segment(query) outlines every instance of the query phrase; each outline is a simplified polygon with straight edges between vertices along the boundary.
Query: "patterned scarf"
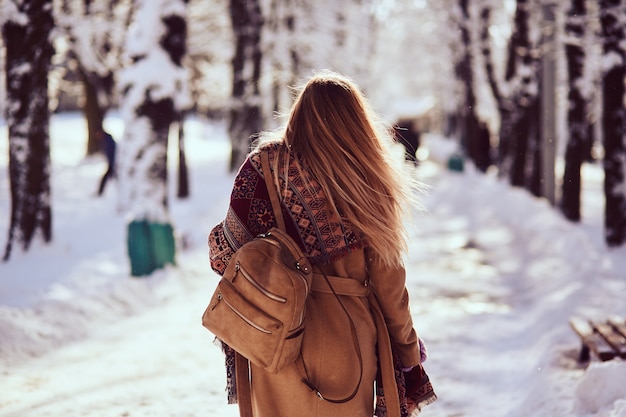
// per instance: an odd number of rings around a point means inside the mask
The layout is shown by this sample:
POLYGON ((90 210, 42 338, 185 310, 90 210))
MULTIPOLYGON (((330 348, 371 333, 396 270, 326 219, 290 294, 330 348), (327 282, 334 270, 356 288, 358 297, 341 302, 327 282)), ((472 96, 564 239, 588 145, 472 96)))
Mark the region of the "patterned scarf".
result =
MULTIPOLYGON (((331 263, 355 249, 363 246, 364 240, 353 228, 349 221, 333 211, 328 210, 329 206, 327 199, 320 185, 306 171, 299 169, 296 160, 297 156, 292 153, 288 162, 287 177, 281 174, 279 180, 282 202, 282 212, 288 233, 300 246, 312 263, 321 264, 331 263)), ((260 154, 257 152, 250 155, 241 167, 234 181, 229 208, 225 220, 214 228, 209 236, 210 257, 212 268, 221 275, 235 251, 258 235, 276 226, 276 222, 261 168, 260 154)), ((279 153, 280 145, 272 145, 267 149, 271 167, 279 153)))
MULTIPOLYGON (((282 200, 282 213, 288 233, 299 245, 312 263, 323 264, 331 263, 354 250, 363 247, 364 241, 352 227, 349 221, 340 217, 337 213, 328 211, 329 204, 321 187, 308 173, 298 168, 297 155, 290 154, 286 177, 282 174, 278 177, 282 200)), ((225 220, 213 228, 209 236, 209 250, 211 266, 218 274, 222 275, 234 253, 242 246, 258 235, 277 225, 261 167, 260 154, 256 152, 251 154, 242 165, 234 181, 229 208, 225 220)), ((229 404, 237 404, 234 358, 234 350, 217 340, 225 354, 227 378, 227 391, 229 404)), ((275 144, 267 148, 271 167, 273 167, 283 145, 275 144)), ((279 166, 283 166, 284 160, 281 160, 279 166)))
MULTIPOLYGON (((429 378, 421 364, 415 367, 408 372, 404 372, 397 356, 394 351, 394 360, 395 376, 400 404, 401 417, 417 417, 421 411, 423 407, 434 402, 437 398, 429 378)), ((387 411, 384 386, 382 384, 382 378, 379 371, 376 384, 376 402, 374 415, 377 417, 387 417, 387 411)), ((420 344, 423 345, 420 339, 420 344)))

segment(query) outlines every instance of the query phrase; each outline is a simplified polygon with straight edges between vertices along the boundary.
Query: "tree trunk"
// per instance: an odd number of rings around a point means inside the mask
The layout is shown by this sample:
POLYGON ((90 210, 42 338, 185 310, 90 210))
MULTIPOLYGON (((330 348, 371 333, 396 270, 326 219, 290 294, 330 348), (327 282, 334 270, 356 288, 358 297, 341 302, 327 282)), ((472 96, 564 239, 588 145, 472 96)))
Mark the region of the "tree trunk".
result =
POLYGON ((605 181, 604 185, 605 197, 605 240, 609 246, 620 246, 626 241, 626 196, 625 173, 626 150, 624 145, 625 125, 624 93, 625 61, 625 55, 621 45, 624 41, 623 14, 624 0, 600 0, 600 15, 602 28, 604 61, 613 64, 603 73, 603 112, 602 123, 604 135, 604 148, 605 154, 604 161, 605 181))
MULTIPOLYGON (((485 3, 482 7, 480 12, 481 22, 481 51, 484 57, 485 67, 488 82, 498 110, 500 118, 500 129, 498 133, 498 144, 496 162, 501 176, 504 176, 509 170, 506 164, 508 152, 508 148, 513 130, 513 104, 509 96, 502 93, 499 80, 496 77, 493 63, 492 48, 492 44, 489 33, 489 28, 491 25, 491 7, 489 3, 485 3)), ((512 78, 512 75, 515 71, 515 59, 513 41, 512 38, 509 42, 508 69, 507 74, 510 73, 508 78, 512 78)))
POLYGON ((510 140, 507 158, 511 160, 510 179, 511 185, 519 187, 525 187, 526 183, 526 164, 528 152, 531 119, 530 114, 526 108, 521 107, 517 110, 521 116, 516 118, 513 127, 513 132, 511 132, 510 140))
POLYGON ((186 161, 186 157, 184 141, 184 115, 180 115, 178 122, 178 148, 179 152, 178 169, 178 178, 177 197, 181 199, 189 197, 190 193, 189 188, 188 169, 186 161))
POLYGON ((540 191, 539 195, 547 199, 551 205, 555 205, 556 195, 555 189, 556 183, 556 175, 555 168, 557 149, 557 119, 556 114, 557 98, 557 68, 558 50, 561 46, 556 43, 557 24, 556 20, 557 4, 550 2, 546 2, 541 6, 543 19, 541 43, 543 52, 541 57, 540 72, 540 83, 538 104, 539 136, 539 144, 540 152, 537 156, 536 167, 540 191))
POLYGON ((265 50, 271 51, 266 59, 270 61, 268 74, 271 79, 271 107, 274 115, 284 113, 291 105, 293 97, 290 87, 296 85, 300 72, 300 52, 302 48, 296 30, 298 1, 290 0, 270 0, 267 20, 263 22, 263 38, 267 39, 265 50))
POLYGON ((461 142, 468 156, 479 170, 485 172, 490 163, 489 152, 489 144, 482 143, 485 137, 481 132, 480 127, 480 122, 476 113, 476 98, 474 90, 474 77, 472 65, 472 53, 471 49, 472 43, 469 27, 470 22, 469 5, 469 0, 459 0, 459 6, 461 13, 460 26, 461 38, 464 50, 462 58, 457 64, 457 75, 462 82, 464 87, 464 98, 460 112, 462 124, 461 129, 461 142))
POLYGON ((90 74, 79 66, 78 74, 84 88, 85 100, 83 110, 87 123, 88 130, 87 155, 92 155, 100 151, 101 147, 97 140, 96 133, 103 129, 103 123, 105 112, 98 100, 98 89, 97 82, 94 82, 95 74, 90 74))
POLYGON ((587 102, 580 89, 583 77, 585 54, 583 47, 583 39, 585 31, 585 21, 586 13, 585 0, 572 0, 568 15, 566 26, 566 32, 568 41, 565 48, 569 80, 568 107, 567 119, 569 136, 565 156, 565 166, 563 178, 561 208, 564 215, 567 219, 577 222, 581 219, 580 205, 581 201, 581 170, 582 164, 586 157, 590 141, 588 136, 589 128, 586 115, 587 111, 587 102))
POLYGON ((510 129, 510 131, 501 131, 500 142, 503 146, 501 150, 502 161, 500 166, 509 177, 511 185, 528 188, 531 182, 529 173, 533 171, 533 167, 528 167, 529 159, 529 145, 530 135, 536 133, 536 129, 532 125, 534 107, 538 99, 538 55, 534 53, 530 38, 529 19, 530 2, 526 0, 518 0, 514 20, 514 28, 509 47, 509 55, 505 77, 510 89, 511 108, 503 113, 502 129, 510 129))
POLYGON ((36 232, 40 231, 44 242, 49 242, 52 237, 50 193, 50 158, 48 94, 48 71, 53 51, 50 41, 50 34, 53 28, 52 7, 52 0, 25 0, 15 6, 26 21, 7 20, 2 28, 6 53, 6 79, 7 103, 6 110, 9 135, 9 172, 11 196, 11 216, 4 260, 9 259, 14 241, 23 249, 27 251, 36 232))
POLYGON ((156 45, 145 41, 141 33, 132 33, 129 41, 139 45, 134 49, 133 64, 121 78, 126 81, 120 85, 124 94, 122 106, 125 126, 123 145, 124 152, 120 160, 125 203, 129 206, 131 221, 128 226, 128 250, 131 263, 131 275, 136 276, 148 275, 167 264, 175 264, 175 248, 174 233, 169 214, 168 193, 167 152, 170 125, 189 104, 186 86, 187 75, 181 64, 186 52, 186 27, 184 2, 176 0, 145 0, 138 3, 137 19, 153 18, 149 23, 163 34, 156 45), (159 77, 149 77, 150 69, 159 66, 159 77), (170 58, 164 61, 163 54, 170 58), (162 14, 166 9, 169 14, 162 14))
MULTIPOLYGON (((536 99, 528 110, 530 115, 531 125, 528 139, 529 145, 528 160, 526 176, 527 180, 526 187, 531 194, 538 197, 542 196, 543 188, 542 190, 543 158, 543 152, 541 140, 540 109, 540 100, 536 99)), ((541 82, 540 87, 541 90, 541 82)))
POLYGON ((237 170, 249 152, 253 135, 261 131, 263 127, 263 120, 259 87, 262 55, 261 44, 261 33, 263 21, 259 0, 230 0, 230 15, 236 42, 234 56, 232 60, 233 76, 232 101, 230 112, 229 132, 232 148, 230 166, 231 171, 237 170))

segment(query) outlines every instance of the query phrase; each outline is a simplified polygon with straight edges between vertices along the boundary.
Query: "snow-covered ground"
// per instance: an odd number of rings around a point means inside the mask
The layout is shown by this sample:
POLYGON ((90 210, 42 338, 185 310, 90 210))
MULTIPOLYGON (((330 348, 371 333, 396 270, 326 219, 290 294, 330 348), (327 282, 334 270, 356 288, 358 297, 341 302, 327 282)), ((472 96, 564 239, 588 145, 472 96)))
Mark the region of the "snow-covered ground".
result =
MULTIPOLYGON (((223 126, 190 119, 185 126, 192 197, 183 201, 175 199, 175 154, 171 154, 171 212, 181 246, 177 254, 177 264, 146 278, 130 279, 125 240, 125 218, 117 210, 116 182, 110 183, 102 199, 95 197, 98 181, 106 166, 102 157, 83 158, 85 123, 77 113, 53 116, 51 129, 54 242, 48 246, 37 242, 27 254, 16 251, 8 263, 0 263, 0 417, 85 416, 238 416, 237 407, 225 405, 222 354, 199 321, 217 280, 207 261, 206 234, 225 214, 233 175, 226 172, 229 149, 223 126)), ((566 221, 546 203, 491 177, 476 173, 469 167, 463 174, 445 170, 445 161, 451 150, 451 141, 427 135, 424 143, 431 156, 419 166, 420 176, 431 189, 423 198, 427 211, 416 219, 407 266, 412 310, 418 331, 426 341, 431 355, 425 364, 440 399, 422 412, 425 417, 498 417, 535 416, 626 417, 626 362, 618 360, 602 363, 595 361, 586 369, 576 362, 580 343, 567 324, 570 316, 598 317, 614 314, 626 316, 626 247, 608 251, 602 240, 602 170, 597 166, 585 166, 584 221, 578 226, 566 221)), ((0 125, 0 231, 8 231, 9 205, 6 127, 0 125)), ((120 118, 109 117, 104 124, 116 139, 122 135, 120 118)))

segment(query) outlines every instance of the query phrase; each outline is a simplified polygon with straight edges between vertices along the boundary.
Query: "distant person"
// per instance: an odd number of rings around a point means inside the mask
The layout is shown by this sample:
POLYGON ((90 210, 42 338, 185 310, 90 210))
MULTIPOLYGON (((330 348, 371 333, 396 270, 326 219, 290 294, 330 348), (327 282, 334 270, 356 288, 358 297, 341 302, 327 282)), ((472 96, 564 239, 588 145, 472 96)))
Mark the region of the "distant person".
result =
POLYGON ((398 121, 394 127, 394 132, 396 141, 402 144, 405 148, 405 159, 414 163, 418 163, 416 154, 420 144, 420 132, 416 129, 413 121, 406 119, 398 121))
POLYGON ((99 187, 98 196, 102 195, 107 182, 110 178, 115 176, 116 143, 112 136, 101 128, 96 134, 96 138, 101 150, 106 157, 108 166, 106 171, 102 177, 99 187))

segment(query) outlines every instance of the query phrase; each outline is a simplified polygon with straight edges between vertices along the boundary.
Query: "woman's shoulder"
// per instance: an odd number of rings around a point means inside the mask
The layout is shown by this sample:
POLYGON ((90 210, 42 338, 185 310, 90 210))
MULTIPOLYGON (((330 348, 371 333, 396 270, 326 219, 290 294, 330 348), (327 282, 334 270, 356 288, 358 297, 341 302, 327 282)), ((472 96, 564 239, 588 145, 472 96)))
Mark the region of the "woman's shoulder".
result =
POLYGON ((257 168, 261 168, 261 154, 266 153, 271 164, 279 154, 281 149, 285 146, 283 143, 271 142, 263 144, 256 148, 249 154, 248 158, 251 164, 252 164, 257 168))

